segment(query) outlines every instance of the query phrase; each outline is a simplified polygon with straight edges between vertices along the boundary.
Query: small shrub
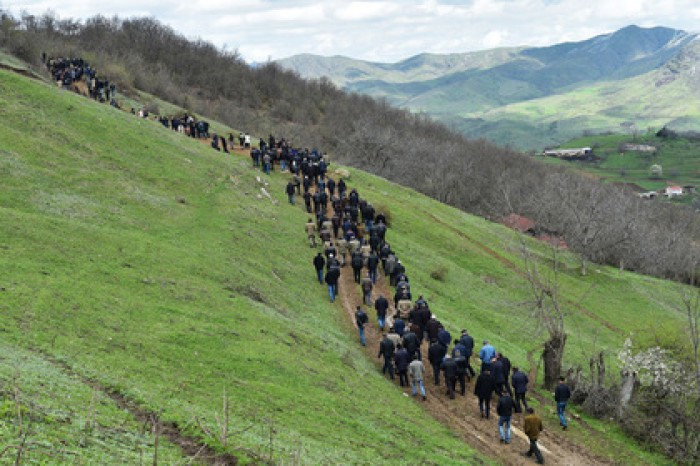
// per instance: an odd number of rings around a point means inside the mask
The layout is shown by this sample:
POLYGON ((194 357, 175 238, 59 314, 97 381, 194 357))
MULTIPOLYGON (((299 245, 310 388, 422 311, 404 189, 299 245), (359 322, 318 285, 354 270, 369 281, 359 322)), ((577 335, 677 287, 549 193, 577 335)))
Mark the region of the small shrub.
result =
POLYGON ((441 265, 433 269, 430 273, 430 277, 437 281, 444 282, 447 274, 447 268, 441 265))

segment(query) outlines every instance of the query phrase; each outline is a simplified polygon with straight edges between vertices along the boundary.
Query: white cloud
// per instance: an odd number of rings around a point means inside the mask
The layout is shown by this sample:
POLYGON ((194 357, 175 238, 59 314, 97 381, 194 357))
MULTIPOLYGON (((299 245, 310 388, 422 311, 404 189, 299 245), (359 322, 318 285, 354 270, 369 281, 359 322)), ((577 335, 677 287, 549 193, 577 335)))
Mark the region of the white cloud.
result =
POLYGON ((599 34, 608 33, 630 24, 648 26, 657 25, 693 31, 700 17, 700 8, 696 0, 534 0, 361 0, 354 1, 332 0, 171 0, 167 3, 153 0, 104 0, 98 3, 86 0, 76 0, 56 6, 55 2, 47 0, 0 0, 0 6, 16 15, 22 10, 41 15, 50 8, 61 18, 83 19, 98 14, 123 17, 140 16, 153 16, 187 37, 200 37, 231 49, 236 48, 248 60, 262 61, 280 58, 299 53, 314 53, 328 55, 342 55, 378 61, 396 61, 422 52, 451 53, 503 46, 543 45, 585 39, 599 34))

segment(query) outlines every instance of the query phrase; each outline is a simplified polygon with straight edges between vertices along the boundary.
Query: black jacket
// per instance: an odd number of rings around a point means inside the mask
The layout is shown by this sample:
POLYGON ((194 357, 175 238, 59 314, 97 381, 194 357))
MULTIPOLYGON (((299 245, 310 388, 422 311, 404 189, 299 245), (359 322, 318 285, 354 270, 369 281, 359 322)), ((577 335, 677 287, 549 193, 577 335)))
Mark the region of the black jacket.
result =
POLYGON ((385 318, 386 317, 386 313, 389 306, 388 300, 382 296, 375 301, 375 308, 377 312, 377 316, 381 318, 385 318))
POLYGON ((475 385, 474 394, 482 399, 486 399, 490 398, 494 390, 494 383, 491 374, 487 374, 482 372, 478 377, 475 385))
POLYGON ((514 372, 511 378, 512 385, 516 394, 522 394, 526 393, 527 389, 528 379, 527 375, 523 372, 518 370, 518 371, 514 372))
POLYGON ((440 366, 441 363, 447 351, 446 347, 438 343, 433 343, 428 350, 428 358, 431 365, 436 366, 440 366))
POLYGON ((339 269, 334 268, 327 271, 325 278, 325 282, 329 285, 336 285, 338 281, 340 274, 340 273, 339 269))
POLYGON ((514 403, 512 398, 507 393, 499 397, 496 409, 498 416, 512 416, 514 407, 514 403))
POLYGON ((385 337, 380 343, 378 357, 381 356, 388 358, 393 357, 395 349, 394 343, 390 339, 385 337))
POLYGON ((317 271, 322 270, 325 264, 325 261, 322 255, 319 254, 314 257, 313 261, 314 267, 315 267, 317 271))
POLYGON ((570 388, 564 383, 559 383, 555 389, 555 402, 561 402, 568 401, 571 396, 570 388))
POLYGON ((468 335, 462 335, 460 339, 460 341, 464 346, 466 348, 466 352, 465 357, 468 357, 472 355, 474 347, 474 340, 472 336, 468 335))
POLYGON ((408 352, 404 347, 396 352, 394 356, 394 360, 397 371, 402 372, 407 370, 410 363, 410 357, 408 352))
POLYGON ((368 317, 366 313, 361 309, 356 311, 355 315, 356 321, 357 326, 361 328, 368 323, 368 317))
POLYGON ((457 364, 453 358, 445 358, 441 364, 441 368, 443 371, 446 378, 451 378, 456 377, 457 373, 457 364))

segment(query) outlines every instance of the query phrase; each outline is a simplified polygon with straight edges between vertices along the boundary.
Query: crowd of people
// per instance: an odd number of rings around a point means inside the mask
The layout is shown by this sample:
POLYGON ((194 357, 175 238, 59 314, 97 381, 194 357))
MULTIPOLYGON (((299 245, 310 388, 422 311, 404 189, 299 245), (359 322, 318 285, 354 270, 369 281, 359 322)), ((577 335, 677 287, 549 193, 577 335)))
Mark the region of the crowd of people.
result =
MULTIPOLYGON (((355 321, 361 346, 367 344, 365 329, 370 322, 369 309, 373 306, 380 335, 377 357, 383 359, 382 372, 393 380, 397 378, 400 386, 410 388, 412 395, 427 401, 426 384, 428 378, 436 387, 444 383, 446 397, 467 396, 467 386, 474 381, 473 389, 482 419, 491 419, 491 401, 495 394, 499 440, 505 444, 511 444, 511 421, 514 413, 523 413, 523 430, 530 442, 530 449, 524 454, 542 464, 544 459, 537 443, 542 427, 541 418, 527 402, 528 375, 518 367, 514 367, 506 356, 485 339, 476 355, 474 339, 466 329, 461 330, 459 337, 454 339, 437 317, 424 297, 420 295, 414 300, 410 281, 405 267, 387 240, 388 223, 386 217, 341 178, 337 181, 328 174, 328 164, 318 151, 292 149, 282 140, 276 144, 271 136, 270 143, 250 152, 254 165, 269 174, 277 161, 283 173, 288 167, 291 177, 285 188, 289 203, 295 205, 297 195, 303 195, 305 209, 309 216, 305 229, 310 248, 322 248, 312 259, 316 280, 327 287, 331 303, 338 295, 341 270, 348 267, 361 292, 362 302, 355 310, 355 321), (393 296, 373 295, 381 272, 393 288, 393 296), (471 364, 473 356, 480 364, 478 376, 471 364), (424 354, 433 372, 428 376, 423 360, 424 354)), ((565 411, 570 393, 562 377, 555 393, 561 428, 567 430, 565 411)))
POLYGON ((55 57, 47 58, 45 52, 42 56, 43 61, 54 80, 59 86, 81 92, 81 90, 76 83, 84 83, 89 97, 103 103, 107 102, 114 106, 118 106, 116 99, 116 86, 114 82, 99 77, 96 69, 92 67, 82 58, 71 58, 55 57))

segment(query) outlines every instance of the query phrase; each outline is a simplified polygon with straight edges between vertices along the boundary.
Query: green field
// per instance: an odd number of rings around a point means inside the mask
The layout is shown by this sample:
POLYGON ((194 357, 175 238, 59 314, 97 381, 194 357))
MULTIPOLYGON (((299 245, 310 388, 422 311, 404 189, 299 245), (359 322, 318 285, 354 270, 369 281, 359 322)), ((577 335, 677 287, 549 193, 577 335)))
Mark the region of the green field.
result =
MULTIPOLYGON (((340 304, 330 305, 324 288, 315 283, 309 248, 303 235, 304 211, 287 205, 284 190, 287 178, 276 173, 260 182, 248 159, 222 154, 159 125, 23 77, 0 70, 0 118, 21 123, 0 128, 0 282, 2 407, 0 441, 7 446, 27 438, 26 458, 38 464, 52 462, 51 452, 62 445, 67 462, 86 463, 151 461, 155 440, 143 427, 84 382, 91 379, 179 426, 184 433, 247 461, 316 464, 473 464, 484 459, 385 379, 363 352, 340 304), (225 442, 220 439, 223 395, 230 400, 229 432, 235 433, 225 442), (32 418, 29 427, 18 420, 32 418), (261 194, 264 187, 275 201, 261 194)), ((545 336, 532 317, 518 239, 512 231, 449 207, 374 176, 353 170, 349 182, 393 217, 388 238, 406 266, 412 283, 451 332, 468 327, 476 339, 488 338, 516 364, 526 367, 528 350, 538 353, 545 336), (437 268, 445 270, 442 281, 430 277, 437 268)), ((639 346, 682 342, 683 314, 676 309, 679 285, 602 266, 581 278, 576 257, 564 253, 560 279, 569 335, 566 366, 586 365, 590 355, 605 350, 611 375, 617 373, 615 355, 630 334, 639 346)), ((590 428, 571 435, 595 453, 622 464, 665 463, 663 456, 647 452, 608 424, 584 418, 590 428)), ((159 454, 165 463, 188 462, 176 448, 162 440, 159 454)), ((525 240, 546 263, 549 251, 539 243, 525 240)))

